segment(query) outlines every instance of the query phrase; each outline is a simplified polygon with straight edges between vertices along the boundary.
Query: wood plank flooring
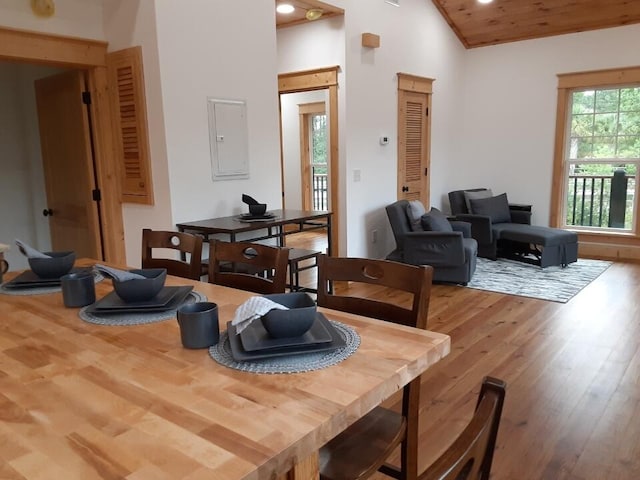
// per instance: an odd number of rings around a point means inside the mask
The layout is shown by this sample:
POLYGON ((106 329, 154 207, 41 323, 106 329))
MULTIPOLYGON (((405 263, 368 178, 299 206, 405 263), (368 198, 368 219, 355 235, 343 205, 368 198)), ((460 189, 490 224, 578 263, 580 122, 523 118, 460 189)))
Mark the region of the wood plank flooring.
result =
MULTIPOLYGON (((430 464, 454 439, 471 417, 483 376, 492 375, 507 381, 507 396, 491 476, 492 480, 562 479, 573 480, 640 479, 640 314, 637 300, 640 296, 640 265, 616 263, 566 304, 475 290, 456 286, 434 285, 430 302, 429 329, 451 335, 452 353, 423 375, 420 429, 420 471, 430 464)), ((291 247, 314 248, 308 242, 321 242, 323 237, 313 239, 300 233, 291 239, 291 247)), ((360 296, 385 295, 392 301, 409 301, 391 293, 358 287, 360 296)), ((381 480, 389 477, 378 475, 373 479, 381 480)), ((308 277, 304 281, 313 282, 316 278, 308 277)))

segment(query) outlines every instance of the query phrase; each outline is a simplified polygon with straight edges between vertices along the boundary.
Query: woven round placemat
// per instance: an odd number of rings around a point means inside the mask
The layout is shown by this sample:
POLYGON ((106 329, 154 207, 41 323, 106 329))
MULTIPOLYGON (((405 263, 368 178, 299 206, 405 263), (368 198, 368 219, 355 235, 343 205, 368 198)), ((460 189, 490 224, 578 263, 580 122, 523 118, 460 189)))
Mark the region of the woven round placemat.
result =
POLYGON ((338 332, 344 339, 346 343, 344 347, 331 351, 301 354, 249 361, 238 362, 233 358, 227 331, 221 333, 219 343, 209 348, 209 354, 215 361, 227 367, 246 372, 262 374, 275 374, 307 372, 324 368, 337 364, 352 355, 360 345, 360 337, 356 331, 349 326, 333 320, 329 320, 338 332))
MULTIPOLYGON (((6 282, 0 285, 0 294, 13 295, 38 295, 56 293, 62 290, 61 286, 38 287, 20 288, 5 288, 6 282)), ((106 278, 100 273, 96 271, 93 271, 94 279, 95 283, 99 283, 106 278)))
MULTIPOLYGON (((176 317, 177 308, 164 311, 156 312, 125 313, 117 314, 111 314, 101 315, 94 312, 87 312, 88 307, 84 307, 78 313, 80 318, 87 322, 100 325, 115 326, 129 326, 153 323, 170 319, 176 317)), ((199 292, 191 291, 181 305, 190 303, 206 301, 207 297, 199 292)))

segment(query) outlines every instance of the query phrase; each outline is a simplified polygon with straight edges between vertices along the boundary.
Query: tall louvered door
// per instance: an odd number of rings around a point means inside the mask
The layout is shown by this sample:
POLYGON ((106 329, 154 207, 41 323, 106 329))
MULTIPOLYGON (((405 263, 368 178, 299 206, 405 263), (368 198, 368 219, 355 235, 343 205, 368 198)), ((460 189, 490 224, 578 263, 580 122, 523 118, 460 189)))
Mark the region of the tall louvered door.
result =
POLYGON ((151 205, 154 203, 148 136, 143 67, 141 47, 134 47, 109 53, 106 58, 113 109, 119 168, 121 177, 122 201, 126 203, 139 203, 151 205))
POLYGON ((420 200, 428 209, 429 205, 430 145, 430 110, 432 79, 399 73, 398 80, 398 199, 420 200))

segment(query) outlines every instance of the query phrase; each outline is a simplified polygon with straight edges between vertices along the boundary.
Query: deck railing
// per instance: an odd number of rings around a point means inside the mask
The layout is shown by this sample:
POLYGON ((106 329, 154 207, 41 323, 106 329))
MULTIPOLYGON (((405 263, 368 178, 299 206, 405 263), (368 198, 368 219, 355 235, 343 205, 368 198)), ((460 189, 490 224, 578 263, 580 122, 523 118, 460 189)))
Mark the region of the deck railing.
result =
POLYGON ((567 214, 567 225, 618 228, 631 228, 635 190, 635 177, 626 175, 623 170, 618 170, 612 175, 569 175, 567 214))
POLYGON ((312 178, 312 189, 313 209, 316 210, 324 211, 328 210, 327 194, 328 190, 327 174, 325 173, 320 174, 314 171, 312 178))

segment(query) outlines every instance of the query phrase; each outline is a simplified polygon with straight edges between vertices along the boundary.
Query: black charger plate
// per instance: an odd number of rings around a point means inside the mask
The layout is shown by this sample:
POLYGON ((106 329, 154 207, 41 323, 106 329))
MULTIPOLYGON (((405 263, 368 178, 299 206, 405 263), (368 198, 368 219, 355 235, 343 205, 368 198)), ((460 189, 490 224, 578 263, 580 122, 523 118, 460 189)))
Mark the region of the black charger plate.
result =
POLYGON ((340 334, 326 318, 323 314, 318 312, 318 318, 315 322, 322 322, 331 335, 332 341, 325 343, 316 343, 275 348, 250 352, 245 351, 242 345, 240 337, 236 332, 235 326, 228 322, 227 327, 228 335, 232 357, 237 361, 249 361, 300 354, 324 352, 338 349, 346 346, 345 340, 340 334))
MULTIPOLYGON (((11 280, 3 284, 3 287, 8 289, 17 288, 32 288, 53 287, 61 285, 61 277, 57 278, 42 278, 37 275, 31 270, 26 270, 11 280)), ((70 273, 92 272, 91 268, 76 267, 71 269, 70 273)))
POLYGON ((100 300, 86 308, 87 313, 95 315, 101 315, 131 313, 160 312, 175 309, 182 304, 185 299, 193 289, 193 286, 171 286, 163 288, 163 292, 167 291, 166 295, 172 296, 165 304, 164 300, 157 297, 146 302, 138 302, 121 305, 112 297, 115 297, 122 302, 115 292, 111 292, 100 300), (116 308, 109 308, 117 304, 116 308))
POLYGON ((264 327, 260 320, 255 320, 246 328, 240 334, 240 338, 243 349, 247 352, 260 351, 265 351, 270 349, 295 346, 328 343, 332 341, 332 336, 326 326, 326 320, 323 322, 321 318, 324 318, 321 313, 317 313, 317 316, 310 329, 301 336, 281 338, 275 338, 271 337, 264 327))

